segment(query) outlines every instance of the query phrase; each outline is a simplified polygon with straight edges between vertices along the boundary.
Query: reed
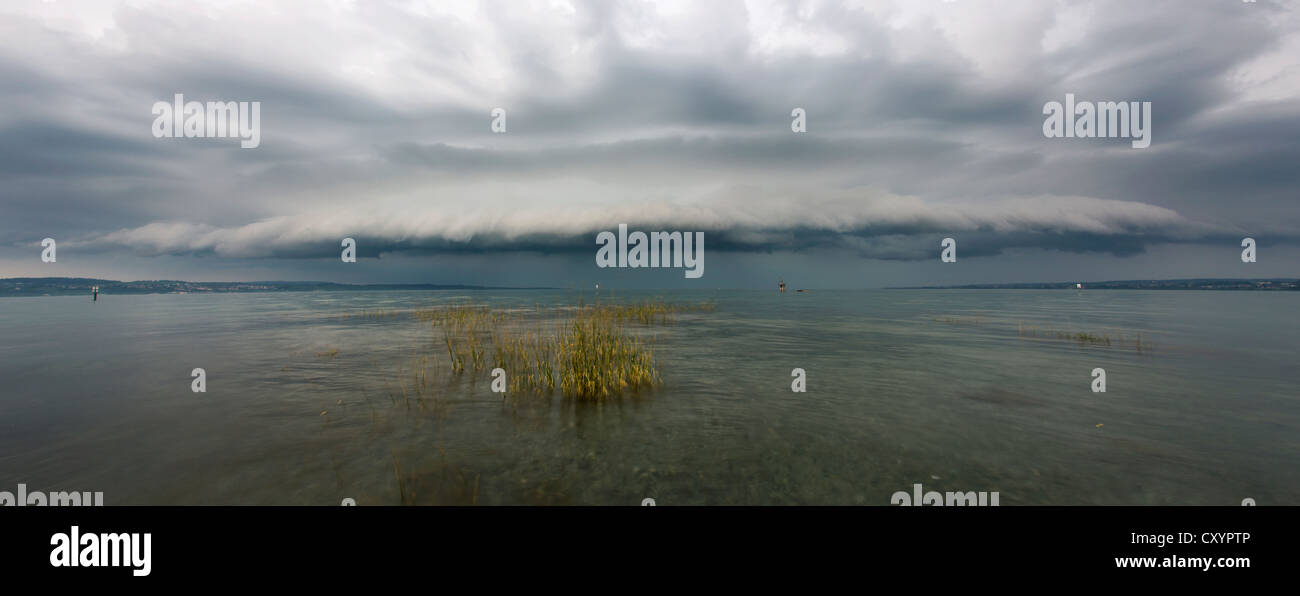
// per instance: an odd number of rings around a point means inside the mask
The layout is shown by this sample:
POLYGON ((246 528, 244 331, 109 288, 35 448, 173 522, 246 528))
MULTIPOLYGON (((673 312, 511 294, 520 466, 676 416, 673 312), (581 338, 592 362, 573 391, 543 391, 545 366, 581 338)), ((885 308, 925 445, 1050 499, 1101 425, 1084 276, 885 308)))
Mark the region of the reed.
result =
POLYGON ((1138 352, 1150 351, 1153 346, 1149 340, 1143 341, 1142 333, 1138 331, 1134 339, 1130 339, 1128 335, 1122 331, 1109 332, 1073 331, 1048 328, 1041 329, 1035 326, 1026 326, 1022 321, 1018 321, 1018 336, 1036 339, 1052 339, 1064 341, 1070 341, 1083 345, 1089 345, 1126 348, 1131 347, 1138 352))
MULTIPOLYGON (((654 386, 661 382, 659 370, 651 347, 644 342, 627 334, 618 324, 619 313, 599 310, 581 313, 557 339, 560 388, 564 395, 584 400, 600 401, 621 396, 626 391, 633 391, 654 386)), ((659 311, 643 311, 650 315, 659 311)))
POLYGON ((392 309, 385 309, 381 310, 364 310, 340 314, 339 318, 346 320, 355 318, 355 319, 375 321, 395 319, 402 315, 404 311, 392 309))
POLYGON ((932 322, 954 325, 974 325, 978 326, 986 323, 986 319, 981 315, 962 317, 964 316, 962 316, 931 317, 932 322))
MULTIPOLYGON (((628 325, 654 326, 674 323, 677 313, 715 311, 716 305, 710 301, 693 304, 672 304, 655 300, 626 303, 589 303, 579 300, 577 305, 556 306, 555 317, 545 317, 540 304, 531 309, 513 311, 466 303, 413 310, 413 318, 426 323, 440 336, 450 364, 445 369, 455 376, 483 377, 496 367, 506 371, 507 395, 522 394, 548 395, 556 393, 581 401, 603 401, 662 384, 662 375, 653 348, 655 340, 629 331, 628 325)), ((423 366, 414 381, 417 404, 427 383, 423 366)), ((404 381, 401 398, 409 404, 404 381)))
POLYGON ((596 310, 600 312, 609 312, 617 322, 635 321, 644 325, 665 324, 672 322, 674 314, 685 312, 714 312, 715 304, 711 301, 707 301, 696 304, 682 305, 649 300, 645 301, 625 304, 605 304, 597 306, 596 310))

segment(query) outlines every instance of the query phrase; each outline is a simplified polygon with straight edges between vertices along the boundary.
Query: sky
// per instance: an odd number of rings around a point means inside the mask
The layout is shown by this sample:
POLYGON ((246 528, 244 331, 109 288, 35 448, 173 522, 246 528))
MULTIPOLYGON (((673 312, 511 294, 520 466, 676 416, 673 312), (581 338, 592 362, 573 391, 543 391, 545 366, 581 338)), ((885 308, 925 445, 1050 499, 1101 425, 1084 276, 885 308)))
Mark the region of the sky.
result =
POLYGON ((217 281, 316 280, 337 282, 690 288, 773 287, 779 278, 800 289, 1198 277, 1300 277, 1300 2, 1213 0, 1071 1, 917 0, 843 2, 691 1, 293 1, 209 2, 5 0, 0 11, 0 276, 217 281), (692 280, 679 269, 599 268, 596 236, 621 224, 632 230, 704 233, 704 275, 692 280), (259 146, 244 149, 236 138, 157 138, 154 107, 180 93, 188 101, 259 102, 259 146), (1150 103, 1150 147, 1134 148, 1129 138, 1057 138, 1044 135, 1045 105, 1077 101, 1150 103), (356 263, 341 260, 343 237, 357 241, 356 263), (1243 264, 1241 242, 1256 239, 1257 262, 1243 264), (941 262, 942 239, 956 240, 956 262, 941 262), (57 240, 56 262, 42 261, 44 238, 57 240), (795 109, 803 112, 804 131, 793 131, 795 109))

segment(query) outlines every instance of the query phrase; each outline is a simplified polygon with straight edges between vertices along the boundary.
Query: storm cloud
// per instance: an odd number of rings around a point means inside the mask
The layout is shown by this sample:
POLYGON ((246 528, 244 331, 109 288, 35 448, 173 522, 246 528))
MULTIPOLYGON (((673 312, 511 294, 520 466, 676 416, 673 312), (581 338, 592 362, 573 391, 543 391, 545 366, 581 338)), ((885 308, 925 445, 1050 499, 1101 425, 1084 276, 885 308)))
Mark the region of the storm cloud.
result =
POLYGON ((980 0, 831 2, 437 2, 7 2, 0 10, 0 260, 6 274, 42 274, 32 248, 49 236, 73 252, 134 263, 132 273, 162 262, 264 261, 279 278, 321 277, 302 262, 337 258, 342 237, 356 237, 360 257, 467 259, 527 253, 574 263, 591 260, 596 232, 617 229, 704 231, 709 250, 786 259, 812 253, 884 262, 936 260, 942 237, 957 237, 963 258, 1070 253, 1129 260, 1160 246, 1188 246, 1198 260, 1209 246, 1231 251, 1244 235, 1276 248, 1300 242, 1296 164, 1300 162, 1300 14, 1295 3, 1192 1, 993 2, 980 0), (1043 105, 1069 94, 1084 100, 1152 102, 1152 147, 1134 150, 1125 139, 1048 139, 1042 133, 1043 105), (194 101, 258 101, 261 106, 261 146, 247 150, 228 139, 153 138, 151 106, 180 92, 194 101), (507 133, 493 134, 491 111, 506 109, 507 133), (807 133, 790 130, 795 107, 807 113, 807 133))

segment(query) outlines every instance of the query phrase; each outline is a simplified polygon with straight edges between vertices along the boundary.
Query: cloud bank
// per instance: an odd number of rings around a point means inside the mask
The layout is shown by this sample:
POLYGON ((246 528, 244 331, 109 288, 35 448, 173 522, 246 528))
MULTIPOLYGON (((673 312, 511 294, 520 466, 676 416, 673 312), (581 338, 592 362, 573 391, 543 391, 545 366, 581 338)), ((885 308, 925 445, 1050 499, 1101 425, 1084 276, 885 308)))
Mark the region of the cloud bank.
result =
POLYGON ((47 235, 83 250, 151 258, 336 259, 342 237, 357 237, 362 258, 394 254, 575 253, 594 250, 594 233, 626 223, 635 228, 705 231, 710 250, 756 253, 836 250, 874 260, 934 259, 941 237, 958 237, 965 257, 1022 249, 1132 256, 1162 243, 1234 245, 1245 234, 1287 244, 1300 240, 1295 163, 1300 162, 1300 16, 1291 2, 779 2, 438 2, 12 2, 0 7, 0 172, 0 245, 21 251, 47 235), (261 146, 247 151, 218 139, 156 139, 150 133, 151 105, 178 92, 197 101, 261 101, 261 146), (1043 104, 1068 93, 1084 99, 1153 102, 1154 143, 1136 151, 1123 139, 1046 139, 1041 132, 1043 104), (490 112, 499 106, 508 112, 506 134, 492 133, 490 112), (791 109, 807 112, 807 133, 791 132, 791 109))

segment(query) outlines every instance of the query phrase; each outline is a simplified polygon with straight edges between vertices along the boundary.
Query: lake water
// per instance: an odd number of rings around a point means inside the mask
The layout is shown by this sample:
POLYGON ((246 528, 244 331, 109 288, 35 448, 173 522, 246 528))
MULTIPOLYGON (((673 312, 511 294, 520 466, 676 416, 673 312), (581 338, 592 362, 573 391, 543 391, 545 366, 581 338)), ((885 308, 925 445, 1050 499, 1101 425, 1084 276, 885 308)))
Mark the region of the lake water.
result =
POLYGON ((103 491, 106 504, 337 504, 349 497, 361 504, 637 504, 649 496, 660 504, 889 504, 891 494, 920 482, 927 491, 998 491, 1001 504, 1198 504, 1300 504, 1300 329, 1297 292, 876 290, 778 294, 774 291, 619 292, 612 300, 716 301, 716 311, 681 313, 671 325, 648 329, 629 323, 633 333, 655 333, 663 386, 604 404, 490 392, 490 381, 429 372, 436 399, 409 406, 392 388, 423 356, 444 350, 440 333, 407 315, 376 320, 339 315, 475 302, 540 317, 575 298, 566 291, 332 292, 198 295, 4 298, 0 308, 0 489, 103 491), (190 372, 205 368, 207 393, 192 393, 190 372), (793 368, 807 370, 807 392, 791 392, 793 368), (1092 392, 1093 368, 1105 369, 1106 392, 1092 392), (1056 338, 1056 331, 1094 334, 1096 341, 1056 338))

